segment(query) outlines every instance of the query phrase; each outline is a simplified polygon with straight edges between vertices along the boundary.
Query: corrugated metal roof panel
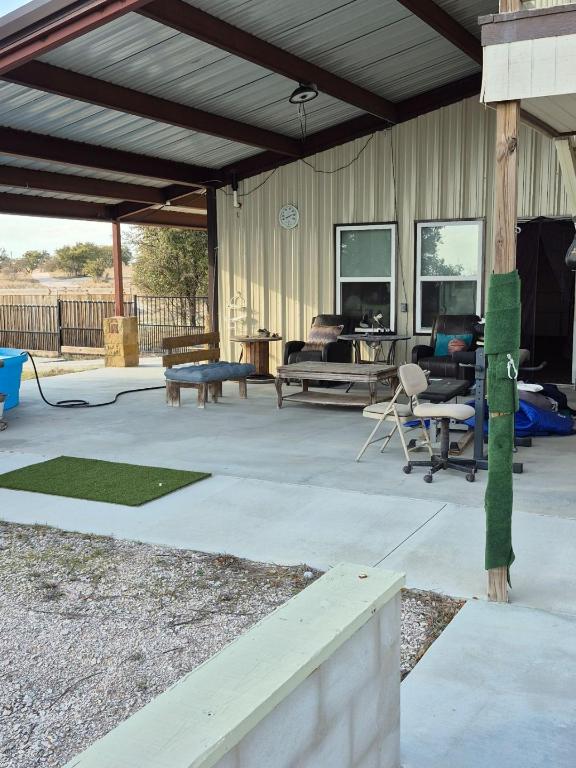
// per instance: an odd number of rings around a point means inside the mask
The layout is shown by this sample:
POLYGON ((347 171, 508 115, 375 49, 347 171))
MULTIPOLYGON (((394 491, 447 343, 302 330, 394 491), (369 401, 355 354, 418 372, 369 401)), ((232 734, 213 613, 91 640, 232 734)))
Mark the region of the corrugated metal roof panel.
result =
POLYGON ((99 197, 89 197, 81 195, 39 190, 31 190, 18 187, 13 187, 0 185, 0 193, 8 193, 31 197, 52 198, 105 204, 108 205, 115 205, 119 200, 99 197))
MULTIPOLYGON (((478 65, 394 0, 230 0, 187 0, 185 1, 390 99, 400 100, 478 71, 478 65)), ((296 109, 288 101, 293 81, 138 15, 131 13, 45 55, 43 61, 139 90, 296 137, 302 131, 296 109)), ((15 86, 0 86, 0 123, 59 136, 169 159, 217 167, 257 154, 257 149, 230 141, 15 86)), ((308 106, 307 133, 313 133, 356 116, 361 110, 323 94, 308 106)), ((471 31, 478 35, 476 16, 497 10, 498 0, 439 0, 440 5, 471 31)))
POLYGON ((174 160, 211 166, 225 164, 230 159, 249 156, 255 152, 254 148, 157 122, 109 110, 12 84, 0 83, 0 125, 34 131, 63 138, 174 160))
MULTIPOLYGON (((295 0, 287 4, 281 0, 263 0, 239 3, 228 0, 186 0, 191 4, 389 98, 400 99, 478 70, 477 65, 396 1, 354 0, 346 2, 295 0)), ((294 115, 286 101, 294 85, 292 81, 144 18, 132 14, 44 56, 45 61, 149 93, 294 135, 290 126, 294 115)), ((491 12, 498 4, 493 0, 443 0, 445 8, 468 27, 474 27, 477 14, 491 12)), ((330 104, 329 119, 310 127, 316 130, 359 113, 347 104, 339 110, 330 104)))

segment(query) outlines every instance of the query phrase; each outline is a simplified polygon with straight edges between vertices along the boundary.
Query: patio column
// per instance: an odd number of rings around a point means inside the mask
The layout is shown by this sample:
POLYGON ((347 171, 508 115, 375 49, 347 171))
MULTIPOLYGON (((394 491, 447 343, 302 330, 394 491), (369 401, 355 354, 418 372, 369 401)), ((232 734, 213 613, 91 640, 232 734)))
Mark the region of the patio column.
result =
POLYGON ((122 259, 121 226, 120 221, 112 221, 112 247, 113 263, 114 285, 115 317, 120 317, 124 316, 123 280, 122 259))
POLYGON ((110 367, 131 367, 139 365, 138 324, 136 316, 125 316, 124 309, 124 296, 122 270, 121 233, 119 221, 113 221, 112 225, 113 241, 112 251, 113 259, 115 316, 106 318, 103 324, 105 355, 105 366, 110 367))
POLYGON ((208 306, 210 321, 210 331, 215 332, 219 331, 218 308, 218 244, 217 221, 217 210, 216 189, 208 187, 206 191, 207 205, 208 275, 208 306))
MULTIPOLYGON (((496 103, 496 140, 494 273, 490 279, 486 318, 485 349, 488 362, 489 448, 488 453, 489 461, 488 480, 485 499, 486 517, 486 568, 488 572, 488 599, 505 603, 508 599, 509 568, 514 558, 512 543, 512 507, 513 503, 512 466, 514 439, 514 413, 517 407, 517 392, 514 369, 518 362, 520 307, 519 303, 520 289, 518 275, 515 269, 516 255, 518 135, 520 120, 520 101, 509 101, 496 103)), ((500 0, 500 14, 521 10, 521 0, 500 0)))

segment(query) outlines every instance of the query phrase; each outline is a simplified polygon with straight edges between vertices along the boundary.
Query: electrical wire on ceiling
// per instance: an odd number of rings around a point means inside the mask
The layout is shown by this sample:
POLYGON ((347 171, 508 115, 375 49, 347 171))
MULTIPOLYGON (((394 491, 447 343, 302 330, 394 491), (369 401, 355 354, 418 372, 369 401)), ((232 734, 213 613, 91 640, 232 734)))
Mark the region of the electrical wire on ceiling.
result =
POLYGON ((301 162, 312 169, 315 173, 328 175, 337 173, 350 167, 357 162, 373 139, 376 134, 371 134, 368 138, 365 143, 355 156, 355 157, 345 164, 337 168, 328 170, 316 168, 312 163, 304 158, 299 159, 301 162))
MULTIPOLYGON (((337 173, 350 167, 356 163, 374 138, 375 134, 371 134, 356 155, 348 162, 343 165, 333 169, 328 170, 316 168, 311 162, 303 158, 298 161, 303 163, 315 173, 329 175, 337 173)), ((267 183, 270 179, 279 169, 279 167, 275 169, 253 189, 237 194, 240 198, 248 197, 254 193, 267 183)), ((227 196, 234 194, 223 189, 221 191, 227 196)))

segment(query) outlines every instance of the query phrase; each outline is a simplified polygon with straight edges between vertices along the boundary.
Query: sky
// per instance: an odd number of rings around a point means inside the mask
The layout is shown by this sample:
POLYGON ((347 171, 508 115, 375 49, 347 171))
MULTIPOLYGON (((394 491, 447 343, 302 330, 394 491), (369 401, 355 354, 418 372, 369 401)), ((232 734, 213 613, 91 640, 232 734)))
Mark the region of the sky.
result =
POLYGON ((77 242, 93 242, 100 245, 112 245, 112 228, 110 223, 100 222, 76 221, 22 216, 0 215, 0 251, 3 247, 11 257, 17 258, 28 250, 45 250, 51 253, 62 245, 71 245, 77 242))
MULTIPOLYGON (((89 241, 108 246, 112 242, 111 225, 106 223, 73 221, 20 216, 0 215, 0 249, 4 248, 12 257, 18 257, 27 250, 45 250, 52 252, 60 246, 83 241, 89 241)), ((0 16, 26 4, 20 0, 0 0, 0 16)))

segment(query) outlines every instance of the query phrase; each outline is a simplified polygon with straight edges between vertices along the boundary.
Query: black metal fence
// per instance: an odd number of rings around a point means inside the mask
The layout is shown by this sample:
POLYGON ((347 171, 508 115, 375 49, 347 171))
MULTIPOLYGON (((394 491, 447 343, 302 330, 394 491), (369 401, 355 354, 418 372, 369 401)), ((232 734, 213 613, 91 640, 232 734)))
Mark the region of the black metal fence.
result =
MULTIPOLYGON (((0 304, 0 347, 9 347, 59 353, 64 348, 101 350, 104 346, 103 331, 103 319, 114 315, 115 306, 113 301, 97 300, 75 300, 59 299, 52 305, 22 303, 0 304)), ((133 301, 124 301, 124 311, 126 315, 134 315, 138 318, 140 351, 144 354, 158 354, 162 352, 162 338, 169 336, 203 332, 208 329, 208 302, 206 297, 166 297, 134 296, 133 301)))
POLYGON ((208 302, 207 297, 168 297, 134 296, 134 313, 138 319, 140 352, 149 354, 154 353, 158 354, 162 352, 162 341, 163 337, 182 335, 192 333, 202 333, 208 330, 208 302))

